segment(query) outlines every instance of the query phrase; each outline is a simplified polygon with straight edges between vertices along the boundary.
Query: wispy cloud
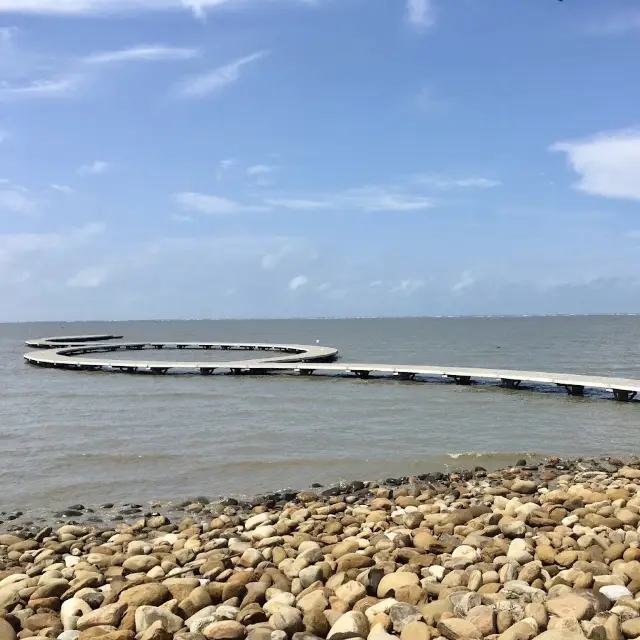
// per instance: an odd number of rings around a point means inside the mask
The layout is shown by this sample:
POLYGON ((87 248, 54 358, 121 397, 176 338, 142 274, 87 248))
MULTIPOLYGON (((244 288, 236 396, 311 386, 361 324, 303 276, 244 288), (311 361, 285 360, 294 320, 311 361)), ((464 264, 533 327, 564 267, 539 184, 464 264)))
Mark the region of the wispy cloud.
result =
POLYGON ((326 210, 353 210, 367 212, 405 212, 426 210, 433 206, 432 200, 420 194, 411 192, 398 188, 375 187, 352 188, 341 192, 330 194, 323 194, 312 198, 283 197, 267 198, 264 202, 269 205, 277 208, 302 211, 326 210))
POLYGON ((302 198, 294 198, 282 197, 280 198, 267 198, 263 201, 268 205, 277 208, 301 211, 312 211, 331 208, 332 205, 330 200, 321 200, 302 198))
POLYGON ((66 283, 69 288, 95 288, 100 286, 109 280, 111 273, 108 267, 104 266, 94 266, 92 267, 86 267, 81 269, 68 279, 66 283))
POLYGON ((239 164, 237 160, 233 158, 222 159, 218 164, 218 167, 216 173, 216 179, 221 182, 224 178, 226 173, 233 168, 239 164))
POLYGON ((74 189, 67 185, 65 185, 54 183, 52 183, 49 185, 51 189, 61 193, 67 194, 71 194, 75 193, 74 189))
POLYGON ((257 165, 249 166, 246 171, 248 175, 253 176, 262 176, 271 174, 277 171, 280 168, 274 165, 258 164, 257 165))
POLYGON ((583 140, 558 142, 550 147, 551 151, 565 153, 572 168, 581 177, 574 187, 579 190, 592 195, 622 199, 640 200, 640 129, 633 129, 601 133, 583 140))
POLYGON ((411 25, 420 30, 425 30, 433 26, 435 22, 435 18, 432 0, 406 0, 406 5, 407 19, 411 25))
POLYGON ((36 208, 36 202, 30 198, 27 191, 19 188, 12 188, 8 189, 0 190, 0 212, 4 211, 7 212, 27 215, 35 212, 36 208))
MULTIPOLYGON (((122 13, 133 13, 187 10, 193 13, 197 18, 203 18, 207 11, 219 8, 239 8, 248 4, 256 4, 265 0, 0 0, 0 13, 93 17, 107 16, 122 13)), ((315 0, 290 0, 293 4, 310 5, 315 4, 315 0)))
POLYGON ((94 175, 102 175, 110 171, 112 167, 110 163, 100 160, 93 161, 94 162, 80 166, 77 171, 78 174, 83 176, 94 175))
POLYGON ((298 275, 290 280, 288 284, 288 289, 291 291, 295 291, 303 288, 308 285, 309 281, 308 277, 304 275, 298 275))
POLYGON ((222 89, 231 84, 239 80, 242 68, 267 56, 269 51, 263 50, 235 60, 227 64, 217 68, 210 72, 189 78, 182 82, 176 89, 176 95, 181 98, 188 99, 193 99, 202 98, 222 89))
POLYGON ((266 211, 268 207, 258 205, 244 204, 227 198, 195 192, 182 192, 174 195, 175 202, 182 208, 188 211, 193 211, 210 215, 231 215, 243 212, 260 211, 266 211))
POLYGON ((23 99, 50 99, 65 98, 76 94, 84 77, 80 73, 53 78, 32 80, 23 84, 14 84, 7 81, 0 81, 0 100, 23 99))
POLYGON ((421 175, 414 177, 417 183, 428 185, 442 189, 463 188, 479 188, 483 189, 490 188, 494 188, 502 185, 502 182, 499 180, 476 176, 472 176, 465 178, 448 178, 431 175, 421 175))
POLYGON ((117 50, 98 52, 83 58, 83 63, 94 65, 141 61, 150 62, 177 61, 182 61, 200 57, 202 52, 198 49, 192 48, 175 47, 159 44, 154 44, 144 45, 145 44, 117 50))
POLYGON ((8 131, 1 129, 0 130, 0 144, 1 144, 7 141, 11 136, 11 135, 8 131))
POLYGON ((475 285, 478 281, 478 277, 473 271, 469 270, 464 270, 458 279, 451 288, 451 292, 456 294, 460 294, 465 290, 475 285))
POLYGON ((421 279, 412 279, 408 278, 403 280, 392 286, 392 291, 398 293, 407 295, 411 295, 418 291, 426 286, 425 280, 421 279))

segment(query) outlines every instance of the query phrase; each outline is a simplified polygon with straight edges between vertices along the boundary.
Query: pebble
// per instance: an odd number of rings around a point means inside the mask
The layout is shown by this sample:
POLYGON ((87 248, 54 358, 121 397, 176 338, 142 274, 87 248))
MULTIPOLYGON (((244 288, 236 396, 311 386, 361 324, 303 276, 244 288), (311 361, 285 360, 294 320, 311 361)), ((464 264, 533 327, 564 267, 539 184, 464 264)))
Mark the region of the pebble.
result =
POLYGON ((404 640, 620 640, 640 637, 640 465, 635 461, 550 459, 539 466, 523 464, 492 473, 483 469, 336 486, 323 491, 283 492, 248 500, 229 499, 218 503, 199 498, 184 502, 177 519, 165 515, 163 505, 108 505, 96 510, 77 504, 65 510, 80 514, 61 524, 11 524, 12 531, 0 535, 0 640, 15 640, 37 635, 70 640, 170 640, 325 640, 404 640), (101 519, 111 524, 91 523, 88 518, 101 519))

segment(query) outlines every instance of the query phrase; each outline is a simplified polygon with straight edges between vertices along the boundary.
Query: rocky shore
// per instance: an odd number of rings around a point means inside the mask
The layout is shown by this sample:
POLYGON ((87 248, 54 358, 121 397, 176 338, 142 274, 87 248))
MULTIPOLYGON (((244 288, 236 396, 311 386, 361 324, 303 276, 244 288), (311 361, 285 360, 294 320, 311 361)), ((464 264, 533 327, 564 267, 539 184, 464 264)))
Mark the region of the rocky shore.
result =
POLYGON ((600 460, 562 460, 551 458, 530 467, 522 460, 516 467, 489 473, 481 469, 450 474, 433 474, 378 483, 357 482, 329 489, 272 494, 247 502, 231 499, 216 503, 201 500, 182 505, 182 516, 170 518, 157 507, 128 506, 118 522, 100 523, 101 516, 78 505, 60 514, 67 522, 38 528, 15 520, 0 537, 0 640, 39 636, 62 639, 143 640, 313 640, 317 638, 379 640, 475 639, 613 640, 640 638, 640 461, 600 460))

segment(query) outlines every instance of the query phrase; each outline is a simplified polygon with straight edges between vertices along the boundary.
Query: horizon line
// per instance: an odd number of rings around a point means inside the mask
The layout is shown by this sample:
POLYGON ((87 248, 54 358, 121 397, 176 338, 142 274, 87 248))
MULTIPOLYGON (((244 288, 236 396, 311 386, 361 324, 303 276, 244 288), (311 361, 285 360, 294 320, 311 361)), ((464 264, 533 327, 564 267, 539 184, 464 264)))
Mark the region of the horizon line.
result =
POLYGON ((574 317, 578 318, 601 317, 627 317, 640 316, 639 312, 625 312, 603 313, 562 313, 540 314, 469 314, 447 315, 367 316, 284 316, 262 317, 196 318, 132 318, 126 319, 58 320, 30 320, 0 321, 0 325, 17 324, 81 324, 139 322, 236 322, 259 321, 265 322, 284 321, 339 320, 377 320, 462 319, 512 319, 574 317))

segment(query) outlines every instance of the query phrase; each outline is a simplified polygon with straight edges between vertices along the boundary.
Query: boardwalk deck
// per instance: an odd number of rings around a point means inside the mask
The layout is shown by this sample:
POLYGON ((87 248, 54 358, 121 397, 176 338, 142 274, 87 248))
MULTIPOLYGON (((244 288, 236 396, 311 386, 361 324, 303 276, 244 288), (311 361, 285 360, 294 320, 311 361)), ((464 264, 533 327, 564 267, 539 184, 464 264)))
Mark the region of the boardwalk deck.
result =
POLYGON ((520 370, 407 364, 343 363, 332 362, 337 356, 338 350, 328 347, 288 344, 201 342, 141 342, 96 344, 101 338, 93 336, 93 344, 79 344, 81 337, 54 338, 26 343, 33 344, 47 342, 47 348, 25 354, 24 358, 28 363, 41 366, 76 370, 163 374, 173 372, 209 375, 220 373, 259 375, 271 373, 291 373, 310 376, 315 374, 356 376, 362 379, 388 377, 406 380, 429 378, 447 379, 461 385, 468 385, 475 381, 496 382, 507 388, 516 389, 524 383, 546 386, 564 387, 570 395, 580 396, 588 389, 611 392, 616 400, 626 402, 634 399, 640 391, 640 380, 610 377, 520 370), (139 351, 145 349, 210 349, 279 352, 276 356, 260 357, 229 361, 198 361, 123 359, 84 357, 88 354, 122 351, 139 351), (66 342, 69 346, 60 347, 60 342, 66 342))

